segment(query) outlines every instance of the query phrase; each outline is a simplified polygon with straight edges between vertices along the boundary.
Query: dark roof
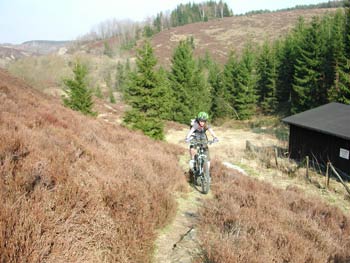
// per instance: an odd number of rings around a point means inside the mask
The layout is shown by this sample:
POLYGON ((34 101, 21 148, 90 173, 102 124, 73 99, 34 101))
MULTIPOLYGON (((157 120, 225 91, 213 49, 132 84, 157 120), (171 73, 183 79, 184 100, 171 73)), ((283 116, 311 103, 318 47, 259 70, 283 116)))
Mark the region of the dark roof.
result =
POLYGON ((286 123, 302 127, 337 136, 346 139, 350 139, 350 106, 348 105, 333 102, 301 113, 300 113, 284 118, 282 121, 286 123))

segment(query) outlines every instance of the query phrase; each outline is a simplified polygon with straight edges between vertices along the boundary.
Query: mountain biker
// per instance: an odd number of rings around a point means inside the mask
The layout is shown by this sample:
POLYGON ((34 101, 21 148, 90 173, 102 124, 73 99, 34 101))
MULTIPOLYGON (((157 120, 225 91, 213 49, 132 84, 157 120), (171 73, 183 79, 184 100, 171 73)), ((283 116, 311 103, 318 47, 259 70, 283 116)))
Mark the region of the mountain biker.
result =
MULTIPOLYGON (((189 143, 193 140, 203 140, 207 141, 208 139, 206 133, 208 130, 213 138, 213 142, 218 142, 218 139, 215 134, 211 127, 209 126, 207 122, 209 118, 208 114, 205 112, 199 112, 196 119, 195 120, 192 124, 192 126, 189 132, 186 137, 185 142, 189 143)), ((194 166, 194 157, 196 153, 196 150, 193 144, 190 144, 190 155, 191 159, 189 163, 191 170, 193 170, 194 166)), ((206 146, 205 152, 206 152, 208 159, 208 167, 210 167, 210 163, 208 146, 206 146)))

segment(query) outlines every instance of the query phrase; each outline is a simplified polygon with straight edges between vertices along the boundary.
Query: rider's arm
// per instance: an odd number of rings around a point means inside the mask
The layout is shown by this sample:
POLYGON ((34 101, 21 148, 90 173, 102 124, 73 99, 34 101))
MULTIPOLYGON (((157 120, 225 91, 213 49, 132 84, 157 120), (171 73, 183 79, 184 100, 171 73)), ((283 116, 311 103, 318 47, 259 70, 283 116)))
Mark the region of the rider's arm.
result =
POLYGON ((194 132, 196 130, 194 129, 196 128, 192 127, 186 137, 186 140, 188 140, 194 132))
POLYGON ((213 128, 209 128, 208 130, 214 139, 215 137, 216 139, 216 136, 213 130, 211 129, 213 128))

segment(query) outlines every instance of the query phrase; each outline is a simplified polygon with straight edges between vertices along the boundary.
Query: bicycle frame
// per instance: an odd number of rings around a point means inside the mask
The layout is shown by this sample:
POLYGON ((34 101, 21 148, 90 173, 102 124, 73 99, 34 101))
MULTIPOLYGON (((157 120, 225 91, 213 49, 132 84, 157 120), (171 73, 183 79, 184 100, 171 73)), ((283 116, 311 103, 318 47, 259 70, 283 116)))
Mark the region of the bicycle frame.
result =
POLYGON ((214 141, 201 140, 199 141, 192 141, 191 144, 192 145, 197 149, 197 152, 195 156, 195 168, 194 173, 195 177, 194 179, 201 178, 202 193, 207 194, 209 190, 210 186, 210 176, 208 164, 208 157, 206 153, 205 152, 208 144, 214 143, 212 142, 214 141))
POLYGON ((203 166, 205 161, 206 163, 207 159, 207 155, 205 154, 205 150, 204 145, 201 144, 199 147, 195 156, 195 162, 199 165, 197 166, 198 170, 198 174, 200 175, 203 174, 203 166))

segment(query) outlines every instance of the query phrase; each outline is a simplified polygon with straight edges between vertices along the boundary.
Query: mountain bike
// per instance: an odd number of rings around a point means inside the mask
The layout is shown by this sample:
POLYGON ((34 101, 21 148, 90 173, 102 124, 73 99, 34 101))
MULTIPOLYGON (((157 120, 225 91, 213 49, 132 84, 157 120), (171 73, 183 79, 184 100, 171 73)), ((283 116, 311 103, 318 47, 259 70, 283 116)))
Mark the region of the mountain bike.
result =
POLYGON ((210 144, 214 143, 214 141, 202 140, 197 140, 193 139, 195 140, 191 140, 190 144, 197 149, 197 152, 194 157, 194 158, 193 180, 196 185, 201 186, 201 189, 203 194, 207 194, 209 192, 210 188, 211 179, 210 174, 208 161, 208 157, 206 151, 206 150, 210 144))

